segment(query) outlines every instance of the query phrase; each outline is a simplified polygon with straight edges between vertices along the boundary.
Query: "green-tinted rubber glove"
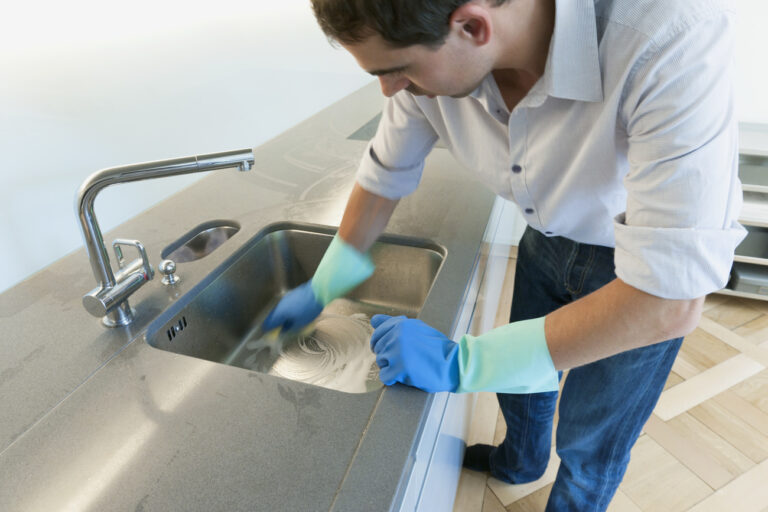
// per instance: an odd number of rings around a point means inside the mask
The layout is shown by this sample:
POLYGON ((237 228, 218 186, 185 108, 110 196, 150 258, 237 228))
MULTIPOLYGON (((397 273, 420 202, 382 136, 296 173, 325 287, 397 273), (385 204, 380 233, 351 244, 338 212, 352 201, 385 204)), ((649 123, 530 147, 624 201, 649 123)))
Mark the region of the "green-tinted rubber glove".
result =
POLYGON ((535 319, 520 321, 501 326, 477 337, 465 334, 459 342, 458 360, 459 370, 459 384, 455 392, 467 392, 488 391, 502 393, 520 394, 553 391, 559 388, 558 373, 553 364, 545 338, 544 324, 545 316, 535 319))
POLYGON ((325 306, 334 299, 342 296, 368 278, 374 272, 374 266, 368 255, 360 253, 357 249, 345 242, 337 234, 324 255, 312 279, 287 293, 269 314, 262 324, 262 328, 265 332, 279 328, 284 331, 291 331, 300 329, 311 323, 322 311, 325 306))
POLYGON ((334 299, 341 297, 367 279, 373 274, 375 267, 369 256, 360 252, 356 248, 342 240, 337 234, 333 239, 322 259, 311 281, 311 287, 318 301, 325 306, 334 299))
POLYGON ((457 392, 485 391, 520 394, 558 390, 558 374, 551 360, 544 334, 544 317, 505 325, 477 337, 465 335, 456 343, 420 320, 399 316, 376 315, 370 320, 374 330, 371 339, 371 346, 376 355, 376 362, 380 368, 380 378, 387 386, 398 382, 430 392, 448 391, 457 392))

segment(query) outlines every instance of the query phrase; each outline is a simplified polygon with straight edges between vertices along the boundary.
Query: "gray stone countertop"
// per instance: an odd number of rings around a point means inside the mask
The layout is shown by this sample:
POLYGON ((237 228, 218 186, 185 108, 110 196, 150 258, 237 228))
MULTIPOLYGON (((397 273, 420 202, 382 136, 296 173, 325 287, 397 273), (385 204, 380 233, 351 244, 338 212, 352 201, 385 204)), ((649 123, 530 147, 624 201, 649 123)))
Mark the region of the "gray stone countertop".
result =
MULTIPOLYGON (((413 450, 433 396, 399 384, 364 394, 343 393, 155 349, 143 340, 148 324, 266 226, 280 220, 338 226, 365 142, 348 138, 380 112, 384 100, 374 82, 254 150, 256 163, 252 172, 217 171, 104 235, 107 242, 117 237, 141 239, 156 266, 161 250, 198 224, 215 219, 237 220, 242 230, 213 253, 201 260, 177 265, 183 281, 174 287, 161 287, 158 276, 131 297, 137 320, 127 328, 107 329, 82 308, 81 296, 96 285, 83 249, 73 252, 0 296, 0 511, 98 510, 263 510, 267 511, 386 510, 398 503, 413 462, 413 450)), ((466 174, 444 149, 437 149, 429 156, 420 188, 399 204, 386 232, 429 239, 447 248, 447 257, 419 317, 442 332, 451 333, 476 261, 495 196, 466 174)), ((123 187, 152 186, 146 181, 123 187)))

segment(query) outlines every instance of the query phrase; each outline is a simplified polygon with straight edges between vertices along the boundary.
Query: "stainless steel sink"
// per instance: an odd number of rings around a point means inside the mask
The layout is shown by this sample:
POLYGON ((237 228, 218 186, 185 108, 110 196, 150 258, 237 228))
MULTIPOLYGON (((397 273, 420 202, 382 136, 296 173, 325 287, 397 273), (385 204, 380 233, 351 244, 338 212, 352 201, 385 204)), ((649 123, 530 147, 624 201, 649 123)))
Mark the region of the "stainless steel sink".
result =
POLYGON ((217 220, 204 223, 194 228, 162 251, 161 255, 162 259, 170 259, 177 263, 183 263, 197 260, 210 254, 237 233, 240 229, 240 225, 233 221, 217 220))
POLYGON ((146 341, 155 348, 264 373, 268 373, 346 392, 366 392, 382 387, 368 342, 369 332, 361 343, 359 331, 350 339, 329 340, 320 336, 321 324, 339 326, 357 322, 369 326, 367 320, 374 314, 418 316, 446 256, 445 248, 426 240, 384 235, 372 248, 371 255, 376 267, 374 275, 345 298, 335 300, 327 306, 316 325, 317 331, 298 336, 282 336, 276 340, 260 335, 260 325, 266 315, 286 292, 310 279, 336 231, 332 228, 303 224, 280 223, 269 226, 250 240, 232 256, 150 325, 146 341), (349 320, 355 314, 358 320, 349 320))

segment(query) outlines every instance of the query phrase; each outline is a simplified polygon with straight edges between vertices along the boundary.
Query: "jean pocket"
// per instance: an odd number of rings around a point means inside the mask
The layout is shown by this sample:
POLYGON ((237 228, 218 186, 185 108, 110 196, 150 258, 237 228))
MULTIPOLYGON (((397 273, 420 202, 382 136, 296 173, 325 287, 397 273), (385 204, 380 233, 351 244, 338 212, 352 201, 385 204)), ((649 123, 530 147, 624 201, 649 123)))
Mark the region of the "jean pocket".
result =
POLYGON ((596 265, 599 247, 587 244, 574 243, 564 271, 564 280, 563 284, 565 288, 575 299, 599 288, 611 280, 610 275, 612 268, 604 269, 600 265, 596 265))

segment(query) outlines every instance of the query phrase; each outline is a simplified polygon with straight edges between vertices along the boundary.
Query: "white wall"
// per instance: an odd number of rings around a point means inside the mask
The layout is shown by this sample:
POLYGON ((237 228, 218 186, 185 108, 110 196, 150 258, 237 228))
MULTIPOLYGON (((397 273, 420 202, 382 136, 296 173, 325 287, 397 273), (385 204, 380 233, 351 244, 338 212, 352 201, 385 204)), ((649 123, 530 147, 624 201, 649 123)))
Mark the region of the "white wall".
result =
MULTIPOLYGON (((0 269, 0 292, 82 244, 73 207, 76 188, 88 174, 102 167, 258 145, 370 81, 345 52, 330 47, 316 25, 307 0, 217 0, 136 0, 122 4, 100 0, 28 0, 4 7, 0 22, 0 269)), ((739 116, 742 121, 768 123, 768 33, 764 27, 768 19, 768 3, 763 0, 735 0, 740 19, 737 40, 739 116)), ((109 188, 100 196, 96 210, 105 231, 198 178, 189 176, 109 188)))
POLYGON ((768 31, 765 27, 768 23, 768 0, 734 0, 737 12, 736 57, 737 71, 737 109, 739 118, 741 122, 768 124, 768 31))
MULTIPOLYGON (((0 292, 83 244, 73 208, 76 190, 86 176, 101 168, 128 163, 257 146, 372 80, 345 51, 331 47, 317 26, 307 0, 219 0, 215 2, 182 0, 137 0, 120 4, 98 0, 32 0, 5 7, 0 18, 0 241, 0 292)), ((99 196, 95 207, 104 232, 195 180, 198 175, 111 187, 99 196)))

